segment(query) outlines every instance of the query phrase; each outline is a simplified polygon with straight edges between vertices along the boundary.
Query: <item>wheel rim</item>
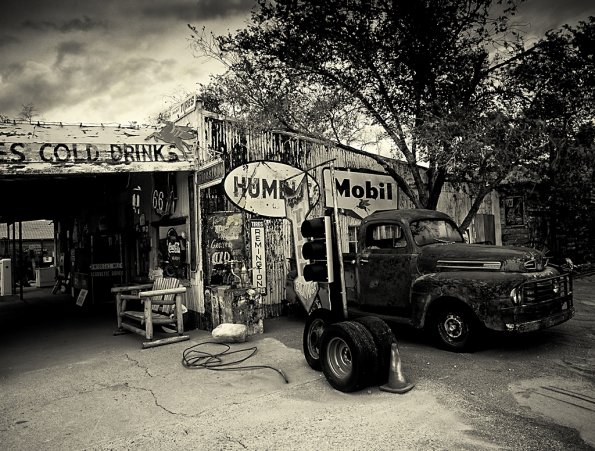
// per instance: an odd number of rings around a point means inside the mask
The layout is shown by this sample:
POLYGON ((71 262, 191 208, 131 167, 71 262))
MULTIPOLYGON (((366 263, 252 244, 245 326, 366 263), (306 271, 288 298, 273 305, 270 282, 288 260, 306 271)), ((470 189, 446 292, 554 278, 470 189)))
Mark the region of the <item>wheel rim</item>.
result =
POLYGON ((452 340, 458 340, 462 338, 466 330, 466 326, 463 320, 459 315, 453 314, 448 314, 445 318, 443 325, 443 329, 447 337, 452 340))
POLYGON ((353 369, 353 364, 351 350, 345 341, 338 337, 334 337, 329 341, 327 349, 327 360, 329 369, 337 379, 345 379, 350 376, 353 369))
POLYGON ((325 321, 318 319, 313 321, 310 327, 307 344, 310 355, 318 360, 319 356, 320 340, 321 336, 324 331, 325 321))

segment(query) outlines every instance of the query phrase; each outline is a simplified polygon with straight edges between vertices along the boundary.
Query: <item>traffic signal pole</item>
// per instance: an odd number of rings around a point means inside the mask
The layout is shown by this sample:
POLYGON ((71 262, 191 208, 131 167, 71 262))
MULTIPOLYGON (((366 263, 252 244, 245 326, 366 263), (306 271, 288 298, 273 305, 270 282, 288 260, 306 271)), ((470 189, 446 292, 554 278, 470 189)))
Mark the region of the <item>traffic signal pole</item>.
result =
MULTIPOLYGON (((335 173, 334 162, 330 160, 330 185, 332 197, 335 232, 337 250, 337 254, 339 273, 339 287, 341 299, 343 318, 348 319, 346 288, 342 244, 339 221, 337 197, 336 192, 335 173)), ((331 302, 332 306, 333 294, 333 289, 330 290, 331 302)))
MULTIPOLYGON (((344 264, 340 229, 336 188, 334 159, 319 164, 303 171, 305 173, 317 167, 329 164, 330 174, 330 191, 333 211, 332 215, 306 220, 302 223, 301 230, 302 236, 309 240, 302 246, 302 256, 311 262, 303 268, 303 276, 306 281, 314 281, 328 284, 329 297, 331 310, 337 315, 347 319, 348 315, 344 264), (326 249, 321 249, 321 241, 325 243, 326 249)), ((288 180, 299 175, 299 173, 283 181, 288 180)))

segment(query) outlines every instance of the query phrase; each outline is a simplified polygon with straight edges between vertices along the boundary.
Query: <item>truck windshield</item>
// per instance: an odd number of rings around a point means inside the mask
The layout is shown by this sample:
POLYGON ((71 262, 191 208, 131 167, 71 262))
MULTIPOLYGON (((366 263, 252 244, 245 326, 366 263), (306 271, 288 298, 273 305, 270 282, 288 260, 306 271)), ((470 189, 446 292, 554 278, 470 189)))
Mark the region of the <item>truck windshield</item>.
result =
POLYGON ((448 243, 465 242, 457 227, 449 221, 441 219, 426 219, 424 220, 415 221, 410 224, 410 228, 413 238, 417 245, 422 246, 429 244, 442 243, 448 243))

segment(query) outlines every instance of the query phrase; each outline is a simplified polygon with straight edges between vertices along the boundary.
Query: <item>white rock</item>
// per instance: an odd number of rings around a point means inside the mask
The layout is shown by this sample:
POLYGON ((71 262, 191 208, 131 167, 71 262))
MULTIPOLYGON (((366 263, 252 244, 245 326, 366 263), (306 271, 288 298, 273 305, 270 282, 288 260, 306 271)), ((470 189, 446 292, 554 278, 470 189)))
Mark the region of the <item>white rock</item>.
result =
POLYGON ((212 332, 212 336, 215 341, 221 343, 238 343, 245 342, 247 333, 247 326, 243 324, 239 324, 223 323, 216 327, 212 332))

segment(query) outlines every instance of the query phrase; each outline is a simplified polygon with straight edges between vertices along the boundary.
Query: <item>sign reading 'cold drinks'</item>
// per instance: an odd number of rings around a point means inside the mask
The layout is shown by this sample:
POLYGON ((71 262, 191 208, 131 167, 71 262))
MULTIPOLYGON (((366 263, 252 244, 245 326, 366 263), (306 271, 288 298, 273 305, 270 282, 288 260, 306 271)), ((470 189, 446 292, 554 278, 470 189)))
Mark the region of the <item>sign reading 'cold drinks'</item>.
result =
POLYGON ((195 132, 189 127, 169 123, 159 127, 89 126, 69 124, 39 124, 18 122, 13 123, 0 123, 0 174, 57 174, 82 173, 180 171, 193 169, 195 132))

